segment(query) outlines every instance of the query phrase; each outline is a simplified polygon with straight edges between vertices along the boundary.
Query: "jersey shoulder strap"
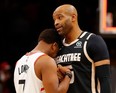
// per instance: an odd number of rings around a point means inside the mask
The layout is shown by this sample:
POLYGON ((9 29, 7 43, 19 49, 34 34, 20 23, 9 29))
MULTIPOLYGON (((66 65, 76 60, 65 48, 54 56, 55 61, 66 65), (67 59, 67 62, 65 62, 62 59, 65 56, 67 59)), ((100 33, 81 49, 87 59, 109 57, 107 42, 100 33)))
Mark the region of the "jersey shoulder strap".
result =
POLYGON ((79 40, 83 41, 84 45, 83 43, 83 50, 84 54, 89 61, 92 62, 94 61, 92 60, 87 52, 87 44, 89 39, 93 34, 94 36, 94 33, 86 32, 87 31, 83 32, 79 38, 79 40))
POLYGON ((91 36, 92 35, 94 34, 86 31, 85 31, 83 32, 82 33, 79 38, 79 39, 87 41, 87 39, 88 41, 91 36))

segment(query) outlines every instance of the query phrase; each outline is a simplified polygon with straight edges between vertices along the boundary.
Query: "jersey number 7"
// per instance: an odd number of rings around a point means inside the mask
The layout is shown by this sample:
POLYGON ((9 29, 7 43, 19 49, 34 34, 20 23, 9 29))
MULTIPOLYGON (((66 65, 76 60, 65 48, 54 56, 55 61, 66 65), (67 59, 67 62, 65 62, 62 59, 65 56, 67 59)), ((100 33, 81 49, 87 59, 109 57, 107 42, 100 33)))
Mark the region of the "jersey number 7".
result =
POLYGON ((21 80, 19 80, 19 84, 23 84, 23 90, 24 92, 25 84, 25 80, 23 79, 21 80))

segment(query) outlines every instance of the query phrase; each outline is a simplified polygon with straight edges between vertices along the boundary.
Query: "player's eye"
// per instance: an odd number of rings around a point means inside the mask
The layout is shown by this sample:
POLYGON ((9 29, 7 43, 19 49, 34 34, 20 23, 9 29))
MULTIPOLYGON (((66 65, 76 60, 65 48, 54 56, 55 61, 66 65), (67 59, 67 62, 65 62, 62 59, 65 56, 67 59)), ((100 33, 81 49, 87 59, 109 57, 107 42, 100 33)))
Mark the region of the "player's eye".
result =
POLYGON ((59 18, 58 19, 60 20, 64 17, 61 15, 57 17, 59 18))

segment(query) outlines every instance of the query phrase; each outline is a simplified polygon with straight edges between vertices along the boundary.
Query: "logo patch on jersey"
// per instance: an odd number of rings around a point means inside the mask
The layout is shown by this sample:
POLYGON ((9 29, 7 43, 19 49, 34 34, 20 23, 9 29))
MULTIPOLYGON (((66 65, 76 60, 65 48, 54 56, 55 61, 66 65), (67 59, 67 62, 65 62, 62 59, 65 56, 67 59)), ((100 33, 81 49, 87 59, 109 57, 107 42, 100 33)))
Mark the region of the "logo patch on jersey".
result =
POLYGON ((79 41, 77 43, 76 41, 76 46, 73 48, 82 48, 82 43, 83 42, 79 41))

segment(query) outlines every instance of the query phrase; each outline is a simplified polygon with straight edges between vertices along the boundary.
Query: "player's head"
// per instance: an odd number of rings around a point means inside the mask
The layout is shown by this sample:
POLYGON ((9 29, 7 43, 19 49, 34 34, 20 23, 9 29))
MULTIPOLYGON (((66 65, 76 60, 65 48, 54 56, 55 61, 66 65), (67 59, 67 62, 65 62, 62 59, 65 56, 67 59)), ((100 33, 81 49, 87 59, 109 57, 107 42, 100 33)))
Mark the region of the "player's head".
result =
POLYGON ((51 51, 47 54, 50 55, 51 57, 55 57, 60 47, 61 49, 62 45, 62 44, 60 36, 57 32, 58 31, 54 31, 56 30, 54 29, 49 28, 51 29, 46 29, 41 32, 39 36, 38 41, 42 41, 41 40, 48 44, 50 46, 51 46, 50 50, 48 51, 51 51))
POLYGON ((56 8, 54 12, 53 13, 53 18, 55 27, 60 35, 65 36, 67 34, 73 29, 74 25, 78 24, 77 23, 77 12, 76 8, 72 5, 68 4, 63 4, 65 5, 62 5, 56 8))

